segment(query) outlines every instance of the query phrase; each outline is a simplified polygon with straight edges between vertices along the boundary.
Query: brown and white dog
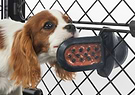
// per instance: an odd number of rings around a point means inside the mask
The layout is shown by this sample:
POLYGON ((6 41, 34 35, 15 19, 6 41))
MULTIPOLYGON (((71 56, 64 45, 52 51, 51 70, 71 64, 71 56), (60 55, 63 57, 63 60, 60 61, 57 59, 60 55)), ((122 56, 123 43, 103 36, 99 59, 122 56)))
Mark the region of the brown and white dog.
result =
POLYGON ((41 75, 40 64, 42 63, 46 63, 48 62, 51 66, 55 67, 56 74, 62 79, 65 80, 69 80, 73 79, 75 74, 71 72, 68 72, 63 69, 58 65, 57 66, 56 57, 56 53, 57 49, 61 42, 75 35, 76 30, 74 25, 70 23, 70 21, 69 17, 56 10, 46 10, 37 14, 32 17, 24 24, 25 23, 18 22, 11 20, 6 19, 0 21, 0 95, 6 95, 10 93, 15 93, 9 95, 22 95, 22 88, 30 87, 34 88, 40 79, 41 75))

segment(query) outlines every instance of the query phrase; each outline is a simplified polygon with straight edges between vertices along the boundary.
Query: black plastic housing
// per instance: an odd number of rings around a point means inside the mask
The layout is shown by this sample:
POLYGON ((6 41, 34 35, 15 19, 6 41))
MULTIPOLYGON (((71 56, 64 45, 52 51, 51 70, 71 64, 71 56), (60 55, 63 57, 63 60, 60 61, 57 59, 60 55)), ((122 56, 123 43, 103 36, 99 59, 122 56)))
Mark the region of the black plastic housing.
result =
MULTIPOLYGON (((104 51, 104 48, 102 46, 102 40, 100 36, 96 36, 92 37, 86 37, 74 38, 70 38, 62 43, 61 44, 58 49, 57 52, 57 61, 60 66, 66 70, 72 72, 83 71, 87 70, 91 70, 95 69, 102 68, 102 67, 104 64, 104 55, 103 57, 104 53, 103 55, 104 51), (89 46, 93 45, 92 49, 93 47, 94 49, 94 44, 96 47, 96 43, 99 47, 100 45, 100 51, 97 52, 100 52, 101 56, 100 57, 100 61, 98 63, 88 64, 83 64, 83 62, 81 62, 76 65, 69 64, 70 60, 68 63, 67 58, 67 56, 66 58, 65 52, 67 52, 66 50, 73 46, 75 46, 77 48, 87 45, 89 46)), ((80 56, 86 60, 85 58, 86 56, 85 54, 90 52, 86 51, 86 49, 84 46, 84 52, 85 52, 84 56, 81 52, 80 56)), ((75 53, 77 52, 73 52, 73 49, 72 51, 68 51, 71 52, 73 56, 77 56, 76 55, 75 53)), ((88 55, 91 56, 91 54, 88 55)), ((89 61, 84 61, 87 62, 89 61)), ((92 56, 91 58, 93 58, 92 56)), ((95 54, 96 56, 96 53, 95 54)))
POLYGON ((104 55, 105 61, 104 59, 104 64, 103 68, 101 68, 97 69, 98 74, 103 77, 108 77, 114 68, 118 67, 124 63, 127 57, 128 53, 128 48, 126 44, 125 44, 120 37, 116 36, 114 32, 110 32, 105 29, 103 29, 99 34, 99 35, 102 39, 104 48, 104 55), (116 48, 115 46, 119 43, 120 41, 120 43, 116 48), (114 48, 115 47, 115 50, 114 48))
POLYGON ((134 37, 135 37, 135 20, 134 20, 130 22, 129 26, 131 35, 134 37))
POLYGON ((23 95, 43 95, 43 93, 41 89, 24 89, 23 91, 23 95))

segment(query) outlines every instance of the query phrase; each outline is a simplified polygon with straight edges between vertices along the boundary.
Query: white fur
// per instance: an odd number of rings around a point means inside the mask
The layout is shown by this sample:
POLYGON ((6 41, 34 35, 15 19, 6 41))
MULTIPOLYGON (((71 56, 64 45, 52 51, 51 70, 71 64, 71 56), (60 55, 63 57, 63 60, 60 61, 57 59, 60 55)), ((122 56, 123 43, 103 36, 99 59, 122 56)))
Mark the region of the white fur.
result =
MULTIPOLYGON (((11 71, 9 71, 9 67, 8 60, 11 54, 11 50, 12 46, 15 33, 17 31, 23 28, 24 24, 22 23, 11 20, 1 20, 0 23, 0 27, 2 28, 4 39, 4 44, 6 48, 1 50, 0 51, 0 95, 7 94, 8 94, 17 89, 18 88, 15 84, 14 86, 14 81, 10 81, 10 75, 11 71)), ((62 17, 62 14, 60 12, 56 11, 50 11, 50 13, 58 19, 58 24, 56 28, 54 33, 51 36, 50 34, 49 41, 50 45, 48 53, 43 53, 38 56, 39 61, 40 63, 44 63, 50 61, 56 60, 56 54, 57 48, 54 48, 54 46, 57 46, 66 39, 72 36, 74 36, 65 29, 62 28, 66 25, 67 25, 67 24, 62 17)), ((20 92, 18 95, 22 95, 21 89, 20 92)))
POLYGON ((1 20, 0 23, 0 25, 2 29, 1 31, 3 32, 4 40, 5 40, 4 42, 5 48, 4 50, 0 50, 0 95, 3 94, 7 94, 16 89, 18 87, 16 86, 15 86, 13 81, 10 81, 10 74, 8 60, 11 54, 11 49, 13 42, 13 37, 16 31, 22 28, 24 24, 20 23, 21 22, 16 22, 11 20, 5 19, 6 20, 1 20))

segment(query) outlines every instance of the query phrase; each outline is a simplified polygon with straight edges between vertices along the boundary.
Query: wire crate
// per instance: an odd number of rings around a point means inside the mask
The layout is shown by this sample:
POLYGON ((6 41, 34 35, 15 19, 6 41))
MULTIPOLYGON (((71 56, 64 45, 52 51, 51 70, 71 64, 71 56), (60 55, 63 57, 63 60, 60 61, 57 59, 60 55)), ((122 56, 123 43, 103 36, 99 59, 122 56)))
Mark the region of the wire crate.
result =
MULTIPOLYGON (((57 9, 61 11, 66 14, 68 14, 73 21, 73 22, 77 27, 78 31, 80 31, 80 35, 85 36, 97 36, 101 30, 105 27, 109 27, 111 28, 110 32, 115 32, 116 35, 122 39, 121 42, 123 42, 127 45, 129 53, 128 54, 127 60, 125 61, 123 65, 118 66, 118 68, 113 69, 112 73, 108 77, 104 78, 99 76, 95 70, 86 71, 80 72, 77 73, 76 79, 75 79, 71 81, 64 81, 58 78, 55 73, 53 68, 46 64, 42 64, 41 67, 43 72, 41 81, 37 87, 42 89, 44 95, 134 95, 135 93, 135 69, 134 71, 135 63, 135 46, 134 44, 135 38, 131 36, 130 30, 129 27, 129 23, 133 20, 135 20, 135 7, 134 5, 135 1, 133 0, 107 0, 109 1, 101 0, 4 0, 9 3, 3 2, 5 1, 1 0, 1 19, 7 18, 9 17, 15 20, 24 22, 32 16, 36 14, 38 12, 45 9, 57 9)), ((119 47, 120 42, 115 46, 114 50, 118 45, 119 47)))

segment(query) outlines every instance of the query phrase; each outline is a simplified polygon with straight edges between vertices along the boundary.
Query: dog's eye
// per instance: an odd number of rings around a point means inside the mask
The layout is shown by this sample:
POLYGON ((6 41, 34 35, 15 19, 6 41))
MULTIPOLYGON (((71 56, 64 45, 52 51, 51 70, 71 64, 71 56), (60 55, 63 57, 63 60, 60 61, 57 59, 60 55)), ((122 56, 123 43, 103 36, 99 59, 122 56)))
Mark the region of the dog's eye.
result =
POLYGON ((51 22, 49 21, 45 23, 43 28, 46 29, 52 29, 54 26, 55 25, 51 22))

